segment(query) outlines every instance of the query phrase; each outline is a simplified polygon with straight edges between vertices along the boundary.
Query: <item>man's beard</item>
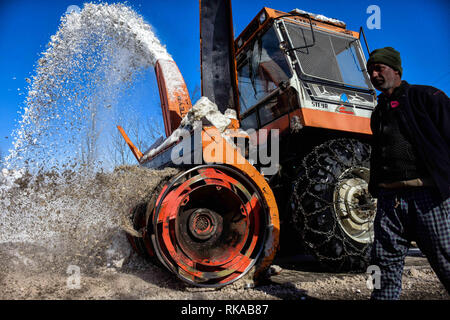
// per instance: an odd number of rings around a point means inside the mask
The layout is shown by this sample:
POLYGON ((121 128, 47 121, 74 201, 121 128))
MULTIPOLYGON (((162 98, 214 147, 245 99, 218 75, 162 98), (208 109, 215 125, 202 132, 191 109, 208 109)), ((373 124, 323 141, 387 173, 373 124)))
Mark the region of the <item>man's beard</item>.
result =
POLYGON ((379 79, 374 79, 373 84, 376 89, 381 91, 385 91, 390 89, 390 88, 394 87, 395 83, 394 79, 388 80, 387 80, 383 78, 377 78, 379 79))

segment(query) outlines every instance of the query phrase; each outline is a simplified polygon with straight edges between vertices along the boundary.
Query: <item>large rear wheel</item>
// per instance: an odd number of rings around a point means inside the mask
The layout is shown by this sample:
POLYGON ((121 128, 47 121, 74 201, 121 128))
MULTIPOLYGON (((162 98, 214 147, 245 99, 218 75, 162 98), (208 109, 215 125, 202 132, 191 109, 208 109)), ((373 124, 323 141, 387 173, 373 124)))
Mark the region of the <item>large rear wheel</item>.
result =
POLYGON ((376 211, 376 200, 370 196, 368 191, 370 146, 353 139, 338 139, 328 141, 316 147, 302 160, 298 176, 293 184, 293 190, 291 198, 291 216, 293 225, 305 246, 320 262, 328 270, 338 272, 358 272, 365 271, 369 263, 370 250, 373 239, 373 223, 376 211))
POLYGON ((204 287, 222 287, 241 278, 255 268, 260 268, 260 262, 265 258, 267 249, 272 243, 269 209, 261 192, 251 179, 232 167, 220 165, 206 165, 193 168, 174 177, 162 190, 155 203, 153 217, 148 221, 147 230, 151 236, 152 246, 159 261, 182 280, 192 285, 204 287))

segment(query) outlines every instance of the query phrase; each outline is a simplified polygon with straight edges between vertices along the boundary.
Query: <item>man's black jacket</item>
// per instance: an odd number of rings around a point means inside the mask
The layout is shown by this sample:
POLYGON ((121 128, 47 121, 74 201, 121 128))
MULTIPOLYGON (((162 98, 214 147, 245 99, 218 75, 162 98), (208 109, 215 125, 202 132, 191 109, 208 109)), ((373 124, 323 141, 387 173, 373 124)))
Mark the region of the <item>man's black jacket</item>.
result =
MULTIPOLYGON (((378 104, 371 115, 371 127, 373 135, 373 143, 375 143, 380 126, 380 108, 387 103, 391 106, 391 101, 397 101, 399 113, 400 123, 404 127, 412 145, 417 149, 418 155, 423 162, 440 193, 443 199, 450 197, 450 100, 445 93, 440 90, 430 86, 416 85, 411 85, 403 80, 401 86, 395 89, 392 95, 388 97, 383 94, 379 95, 378 104)), ((369 185, 369 190, 373 196, 377 197, 377 187, 378 183, 376 175, 371 173, 369 185)), ((370 157, 372 162, 374 157, 370 157)), ((396 102, 393 106, 397 106, 396 102)))

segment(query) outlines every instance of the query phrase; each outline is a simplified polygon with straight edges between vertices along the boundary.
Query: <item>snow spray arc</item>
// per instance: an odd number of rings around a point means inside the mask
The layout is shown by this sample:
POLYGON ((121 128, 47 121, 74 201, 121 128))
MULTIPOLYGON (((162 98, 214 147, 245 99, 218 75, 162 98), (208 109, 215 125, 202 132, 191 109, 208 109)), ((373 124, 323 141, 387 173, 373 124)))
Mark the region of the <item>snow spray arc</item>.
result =
POLYGON ((108 124, 115 130, 114 111, 118 111, 116 100, 129 89, 145 69, 151 67, 160 59, 172 59, 149 26, 136 12, 122 4, 94 4, 88 3, 79 12, 74 11, 62 17, 58 31, 52 36, 47 48, 36 65, 35 75, 29 79, 30 86, 23 108, 22 116, 14 133, 14 145, 7 158, 8 169, 2 170, 0 176, 0 243, 12 258, 3 262, 0 268, 14 265, 16 258, 25 262, 26 267, 66 269, 68 265, 77 265, 85 271, 87 265, 112 264, 130 249, 122 230, 127 228, 123 218, 132 207, 166 176, 175 174, 169 169, 157 172, 139 167, 122 166, 109 173, 93 170, 88 174, 81 170, 83 165, 91 165, 97 169, 102 167, 96 164, 102 132, 108 124))
POLYGON ((36 65, 35 74, 27 80, 30 84, 22 112, 22 117, 12 135, 14 139, 13 147, 6 159, 7 166, 11 168, 26 168, 30 170, 67 167, 95 166, 109 150, 104 146, 111 142, 106 138, 114 130, 123 109, 127 109, 127 114, 136 113, 135 106, 127 103, 126 95, 130 95, 130 89, 137 80, 145 76, 145 72, 153 71, 152 67, 158 59, 173 60, 150 27, 134 10, 122 4, 98 4, 86 3, 81 11, 72 11, 62 17, 58 31, 51 38, 46 50, 42 54, 36 65))

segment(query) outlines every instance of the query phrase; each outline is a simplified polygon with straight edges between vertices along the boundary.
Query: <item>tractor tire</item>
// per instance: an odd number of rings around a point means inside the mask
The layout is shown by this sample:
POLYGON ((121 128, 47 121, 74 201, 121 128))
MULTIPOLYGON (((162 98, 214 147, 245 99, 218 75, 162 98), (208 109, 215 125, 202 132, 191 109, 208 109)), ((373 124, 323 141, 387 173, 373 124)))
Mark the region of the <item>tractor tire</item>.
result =
POLYGON ((316 147, 302 159, 297 175, 292 185, 292 194, 290 199, 292 224, 306 249, 317 258, 320 264, 326 271, 341 272, 365 272, 369 262, 370 252, 373 240, 373 222, 376 210, 376 202, 370 195, 368 191, 370 146, 357 140, 345 138, 327 141, 316 147))

